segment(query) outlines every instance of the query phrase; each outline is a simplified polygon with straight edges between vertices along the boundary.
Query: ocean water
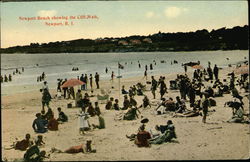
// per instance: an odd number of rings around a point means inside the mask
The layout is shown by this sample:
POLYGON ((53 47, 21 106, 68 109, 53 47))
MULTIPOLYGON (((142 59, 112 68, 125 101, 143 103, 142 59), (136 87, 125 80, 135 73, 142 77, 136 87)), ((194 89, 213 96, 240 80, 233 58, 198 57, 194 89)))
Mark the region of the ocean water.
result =
MULTIPOLYGON (((38 76, 45 72, 46 76, 46 80, 51 88, 55 88, 58 78, 64 79, 65 78, 76 78, 82 74, 91 74, 94 76, 95 72, 99 72, 101 80, 106 80, 111 78, 111 72, 114 71, 115 75, 118 76, 118 62, 124 66, 124 69, 120 69, 120 75, 125 78, 136 76, 144 76, 145 65, 148 65, 148 69, 151 62, 154 68, 153 70, 148 70, 148 75, 162 73, 181 72, 185 71, 180 64, 192 61, 197 63, 198 59, 204 67, 208 67, 208 61, 211 62, 212 67, 216 64, 220 67, 226 67, 230 64, 235 64, 241 61, 248 60, 248 50, 235 50, 233 51, 206 51, 184 52, 141 52, 119 53, 75 53, 53 54, 1 54, 1 76, 12 74, 17 67, 20 71, 23 66, 25 70, 22 74, 12 75, 12 82, 2 83, 1 86, 2 91, 1 94, 6 95, 15 88, 15 93, 26 91, 28 91, 21 88, 19 89, 16 87, 20 87, 36 85, 42 85, 42 83, 37 81, 38 76), (72 67, 78 67, 80 71, 72 71, 72 67), (171 64, 172 60, 177 60, 178 64, 171 64), (105 73, 105 68, 108 67, 108 74, 105 73), (167 62, 165 63, 160 63, 161 59, 167 62), (137 65, 139 60, 141 68, 137 65), (153 61, 154 59, 156 63, 156 66, 153 61), (125 65, 126 61, 128 65, 125 65)), ((28 90, 34 90, 33 88, 28 90)))

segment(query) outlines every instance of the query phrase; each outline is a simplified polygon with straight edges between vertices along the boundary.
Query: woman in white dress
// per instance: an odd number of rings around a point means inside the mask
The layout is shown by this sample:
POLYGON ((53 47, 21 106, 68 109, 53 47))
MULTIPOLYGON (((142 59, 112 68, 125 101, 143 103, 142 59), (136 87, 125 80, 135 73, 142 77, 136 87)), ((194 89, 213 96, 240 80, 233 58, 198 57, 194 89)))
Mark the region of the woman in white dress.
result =
POLYGON ((88 119, 89 118, 88 113, 85 112, 85 108, 82 108, 82 111, 81 109, 78 115, 79 117, 79 132, 80 134, 84 134, 84 131, 86 131, 90 130, 90 125, 88 119))

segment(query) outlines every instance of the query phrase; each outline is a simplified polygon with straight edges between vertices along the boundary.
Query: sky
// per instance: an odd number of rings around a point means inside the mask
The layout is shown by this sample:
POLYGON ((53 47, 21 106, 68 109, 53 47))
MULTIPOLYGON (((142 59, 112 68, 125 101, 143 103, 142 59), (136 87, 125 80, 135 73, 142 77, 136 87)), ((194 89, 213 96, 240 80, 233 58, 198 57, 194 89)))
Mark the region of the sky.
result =
POLYGON ((92 39, 108 37, 121 37, 135 35, 147 35, 162 32, 186 32, 204 29, 208 30, 217 29, 224 27, 229 28, 236 26, 241 26, 248 25, 248 8, 247 1, 143 1, 73 1, 50 1, 44 2, 1 2, 1 48, 6 48, 11 46, 24 45, 28 45, 31 43, 45 43, 59 41, 64 41, 78 39, 92 39), (52 18, 53 16, 58 17, 75 16, 76 19, 60 20, 37 20, 38 17, 48 17, 52 18), (98 18, 82 19, 77 19, 78 16, 86 15, 95 16, 98 18), (58 23, 62 23, 63 25, 51 26, 45 24, 58 23), (23 19, 33 18, 37 19, 28 21, 23 19), (65 25, 65 21, 69 21, 69 25, 65 25))

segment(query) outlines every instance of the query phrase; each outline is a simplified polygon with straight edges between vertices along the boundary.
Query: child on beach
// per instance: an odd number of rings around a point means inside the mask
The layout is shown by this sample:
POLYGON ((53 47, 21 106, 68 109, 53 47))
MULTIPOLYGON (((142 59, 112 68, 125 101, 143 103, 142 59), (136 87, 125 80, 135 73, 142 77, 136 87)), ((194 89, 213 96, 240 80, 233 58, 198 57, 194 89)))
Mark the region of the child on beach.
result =
POLYGON ((67 114, 66 116, 65 113, 61 111, 61 109, 59 106, 57 109, 59 113, 59 117, 58 117, 57 121, 62 122, 67 122, 68 120, 67 114))
POLYGON ((45 142, 43 140, 43 136, 42 135, 38 135, 36 141, 35 139, 35 143, 37 146, 41 146, 45 144, 45 142))
POLYGON ((79 132, 81 135, 85 134, 84 131, 86 131, 90 130, 90 127, 88 119, 89 117, 88 118, 88 113, 85 113, 86 109, 85 111, 85 108, 82 108, 80 111, 79 115, 78 113, 79 119, 79 132))

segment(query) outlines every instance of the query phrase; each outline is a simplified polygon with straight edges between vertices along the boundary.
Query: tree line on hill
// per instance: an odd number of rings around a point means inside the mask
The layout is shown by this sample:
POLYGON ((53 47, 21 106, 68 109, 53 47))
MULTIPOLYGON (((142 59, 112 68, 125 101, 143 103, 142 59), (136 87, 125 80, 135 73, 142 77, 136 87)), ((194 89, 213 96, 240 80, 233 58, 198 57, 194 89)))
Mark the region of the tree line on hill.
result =
POLYGON ((209 31, 205 29, 191 32, 163 33, 159 31, 158 33, 146 36, 135 35, 126 37, 116 38, 102 38, 93 40, 91 39, 82 39, 67 41, 61 41, 38 44, 40 43, 31 43, 30 45, 22 46, 17 46, 6 48, 0 48, 1 53, 81 53, 104 52, 142 52, 165 51, 189 51, 212 50, 248 50, 248 24, 242 27, 238 26, 228 29, 224 27, 216 30, 209 31))

